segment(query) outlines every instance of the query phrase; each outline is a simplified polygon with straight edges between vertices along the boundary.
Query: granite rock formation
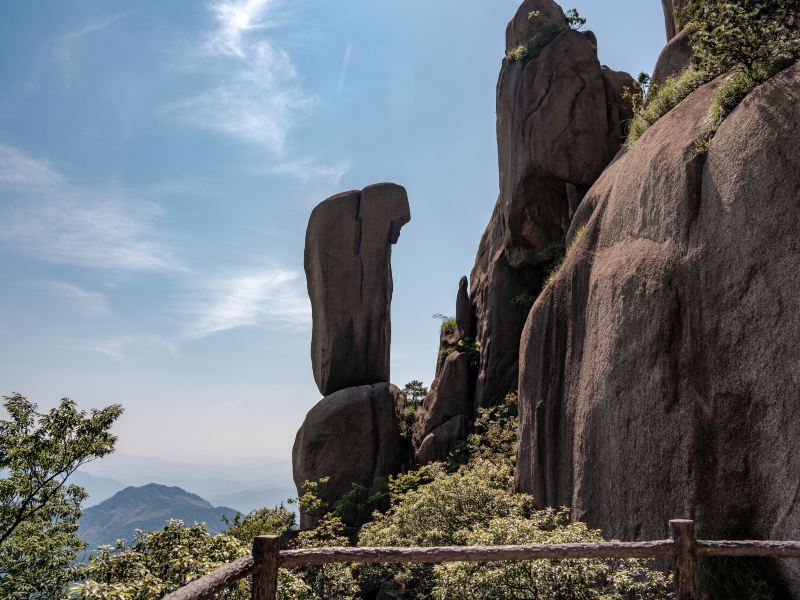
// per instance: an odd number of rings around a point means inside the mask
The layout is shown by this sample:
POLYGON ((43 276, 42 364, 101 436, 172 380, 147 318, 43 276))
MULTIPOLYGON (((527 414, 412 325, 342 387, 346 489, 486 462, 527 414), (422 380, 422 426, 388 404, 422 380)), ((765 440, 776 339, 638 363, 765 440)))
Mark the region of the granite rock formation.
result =
POLYGON ((679 15, 675 14, 686 4, 686 0, 662 0, 665 18, 665 24, 667 39, 667 43, 660 53, 652 75, 652 82, 657 85, 663 83, 668 77, 676 75, 688 66, 692 57, 692 52, 690 42, 690 31, 684 27, 679 15))
POLYGON ((529 306, 525 299, 536 295, 558 250, 562 246, 573 215, 583 196, 621 146, 631 113, 622 90, 634 83, 630 76, 599 65, 594 34, 569 30, 562 10, 551 0, 525 0, 506 29, 507 49, 512 49, 551 25, 564 29, 534 57, 522 61, 504 60, 497 87, 497 130, 500 176, 500 194, 478 251, 470 282, 471 298, 476 319, 476 336, 482 347, 475 402, 477 407, 496 404, 516 388, 519 339, 529 306), (540 15, 531 21, 527 15, 536 10, 540 15))
POLYGON ((474 358, 465 352, 451 351, 444 360, 440 372, 418 410, 413 427, 412 443, 415 451, 415 460, 418 464, 445 459, 449 451, 456 442, 464 438, 474 411, 473 405, 475 372, 474 358), (468 421, 462 426, 443 429, 436 435, 435 451, 429 439, 435 430, 450 420, 460 416, 468 421), (422 448, 427 446, 427 450, 423 453, 422 448))
POLYGON ((400 186, 386 183, 336 195, 320 203, 311 214, 306 235, 305 254, 305 270, 313 317, 311 356, 315 380, 321 393, 327 395, 347 387, 390 381, 389 354, 391 333, 390 308, 393 286, 390 262, 392 244, 397 243, 401 228, 411 219, 406 190, 400 186))
MULTIPOLYGON (((330 477, 329 482, 319 487, 318 497, 332 505, 357 484, 369 490, 379 487, 388 476, 399 472, 406 456, 400 433, 399 418, 397 410, 402 394, 398 387, 385 383, 343 389, 325 397, 310 410, 296 436, 292 454, 294 480, 299 492, 306 481, 316 481, 324 477, 330 477)), ((362 523, 371 515, 354 513, 345 516, 346 523, 353 526, 362 523)), ((301 528, 313 527, 319 515, 301 514, 301 528)))
MULTIPOLYGON (((520 436, 517 488, 532 493, 541 505, 572 506, 574 517, 621 539, 657 539, 665 536, 667 519, 682 516, 696 519, 701 537, 736 539, 794 539, 800 529, 800 452, 796 451, 800 427, 800 275, 797 268, 800 245, 800 64, 796 64, 754 90, 721 125, 706 155, 696 156, 692 148, 711 103, 715 82, 700 88, 656 123, 600 177, 584 199, 586 229, 560 271, 532 307, 522 338, 519 384, 520 436)), ((800 566, 790 561, 763 568, 776 570, 789 589, 788 597, 800 597, 800 566)))

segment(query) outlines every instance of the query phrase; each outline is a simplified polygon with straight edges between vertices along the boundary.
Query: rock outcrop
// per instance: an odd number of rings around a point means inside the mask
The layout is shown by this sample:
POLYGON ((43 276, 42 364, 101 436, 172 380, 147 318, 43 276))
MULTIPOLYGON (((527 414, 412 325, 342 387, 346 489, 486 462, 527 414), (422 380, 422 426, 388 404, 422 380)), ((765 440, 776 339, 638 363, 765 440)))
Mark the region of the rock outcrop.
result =
MULTIPOLYGON (((358 484, 369 490, 379 488, 388 476, 398 473, 406 457, 403 443, 400 437, 399 417, 397 412, 398 400, 402 394, 398 388, 386 382, 344 389, 325 397, 310 410, 296 436, 292 454, 294 480, 299 492, 306 481, 317 481, 324 477, 331 477, 327 483, 319 487, 318 496, 331 506, 358 484)), ((371 515, 356 512, 344 516, 348 525, 361 524, 371 515)), ((319 515, 301 514, 301 528, 313 527, 319 515)))
POLYGON ((686 0, 662 0, 665 18, 665 25, 667 37, 667 43, 660 53, 652 74, 652 83, 659 86, 669 77, 677 75, 690 64, 692 53, 690 42, 691 30, 685 29, 679 14, 680 9, 686 4, 686 0))
POLYGON ((482 348, 476 393, 476 407, 496 404, 516 388, 519 338, 529 305, 524 298, 534 298, 565 238, 573 213, 583 196, 621 146, 624 139, 624 124, 631 115, 628 104, 622 99, 623 89, 634 84, 631 77, 599 65, 594 34, 569 30, 562 10, 551 0, 525 0, 509 24, 506 36, 509 51, 547 28, 560 27, 561 31, 535 55, 522 60, 504 60, 497 87, 497 130, 500 176, 500 195, 478 251, 470 282, 472 303, 476 318, 476 334, 482 348), (534 11, 540 15, 530 21, 528 15, 534 11))
MULTIPOLYGON (((696 519, 702 538, 793 539, 800 530, 800 452, 796 449, 800 428, 800 277, 798 270, 800 207, 800 65, 795 65, 754 90, 722 124, 706 156, 696 156, 692 147, 709 108, 715 83, 701 87, 655 124, 599 178, 584 200, 587 227, 560 271, 533 306, 523 332, 519 377, 520 439, 517 485, 543 505, 572 507, 574 517, 621 539, 657 539, 665 536, 667 519, 682 516, 696 519)), ((790 597, 800 598, 800 566, 788 562, 773 567, 790 589, 790 597)))
POLYGON ((321 202, 311 214, 306 235, 305 256, 305 269, 313 316, 311 354, 314 377, 323 396, 351 386, 390 381, 389 353, 391 336, 390 307, 393 287, 390 261, 392 244, 397 242, 402 226, 411 219, 406 190, 396 184, 377 184, 361 190, 342 193, 321 202))
POLYGON ((413 429, 412 443, 416 453, 416 460, 418 464, 445 459, 452 446, 465 436, 458 434, 462 431, 465 435, 474 412, 473 403, 474 394, 475 366, 474 357, 466 352, 452 351, 444 359, 440 373, 433 383, 416 414, 413 429), (446 422, 461 415, 468 421, 462 428, 450 427, 439 432, 436 438, 435 452, 427 439, 436 430, 446 422), (427 443, 428 450, 423 453, 422 449, 427 443))
MULTIPOLYGON (((390 261, 392 244, 398 241, 400 229, 411 219, 406 189, 394 184, 385 183, 336 195, 320 203, 311 214, 306 235, 305 268, 313 318, 311 354, 314 377, 324 398, 311 409, 297 434, 293 449, 293 474, 300 496, 305 482, 329 478, 318 490, 318 496, 331 508, 358 485, 367 493, 384 485, 387 477, 398 473, 409 462, 410 446, 401 436, 399 419, 404 411, 404 398, 399 389, 389 383, 390 340, 391 336, 390 309, 393 287, 390 261)), ((342 517, 347 525, 357 526, 366 521, 375 507, 357 503, 344 509, 342 517)), ((314 527, 319 516, 302 512, 301 528, 314 527)))

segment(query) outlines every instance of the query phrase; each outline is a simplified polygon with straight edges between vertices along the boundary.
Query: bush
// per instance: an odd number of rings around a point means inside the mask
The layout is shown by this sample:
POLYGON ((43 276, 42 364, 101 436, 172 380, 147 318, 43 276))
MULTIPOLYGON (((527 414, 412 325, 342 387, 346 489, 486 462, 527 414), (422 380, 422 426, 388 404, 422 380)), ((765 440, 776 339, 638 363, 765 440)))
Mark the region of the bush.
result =
MULTIPOLYGON (((116 546, 101 546, 90 558, 89 563, 78 568, 81 582, 70 590, 70 598, 85 600, 97 598, 105 598, 117 600, 155 600, 220 567, 248 553, 251 548, 234 537, 222 534, 210 536, 202 523, 188 527, 178 520, 170 520, 162 530, 149 533, 137 531, 134 544, 128 548, 121 539, 116 546)), ((243 600, 248 597, 247 581, 240 581, 219 594, 219 598, 227 600, 243 600)))
MULTIPOLYGON (((376 515, 374 521, 363 527, 358 545, 371 546, 418 546, 580 542, 601 541, 600 532, 586 528, 582 523, 570 524, 568 510, 536 509, 531 495, 512 493, 513 469, 510 461, 495 462, 479 456, 453 473, 447 473, 441 464, 427 466, 431 482, 407 493, 383 515, 376 515)), ((647 568, 642 561, 573 560, 569 561, 535 561, 515 563, 454 563, 433 567, 429 565, 409 565, 362 568, 361 576, 380 580, 384 587, 401 590, 411 598, 531 598, 620 600, 630 598, 644 599, 671 598, 669 577, 647 568)), ((498 447, 505 453, 508 449, 504 441, 498 447)), ((487 432, 496 428, 484 426, 487 432)))
POLYGON ((235 538, 248 547, 252 544, 254 537, 261 535, 281 535, 296 527, 296 518, 294 514, 282 506, 274 508, 260 508, 246 515, 238 513, 232 518, 223 515, 223 520, 227 526, 227 534, 235 538))
POLYGON ((635 113, 629 127, 629 134, 625 145, 629 148, 657 121, 676 106, 692 92, 713 78, 691 66, 676 76, 667 78, 661 85, 654 84, 650 86, 646 97, 635 113))
POLYGON ((694 149, 697 155, 707 151, 721 123, 755 87, 777 74, 800 57, 800 30, 797 26, 797 16, 800 12, 800 0, 692 0, 678 14, 691 32, 692 65, 676 77, 670 78, 659 86, 653 85, 642 102, 634 105, 635 115, 630 127, 626 147, 631 147, 650 126, 701 85, 728 72, 729 76, 718 88, 703 127, 702 136, 695 142, 694 149))
MULTIPOLYGON (((547 560, 498 563, 453 563, 437 565, 434 569, 435 583, 433 593, 436 598, 487 600, 498 598, 510 599, 574 600, 660 600, 673 597, 671 576, 648 569, 644 560, 612 560, 580 559, 559 561, 547 560)), ((492 519, 489 523, 471 532, 466 541, 470 545, 483 545, 581 543, 603 541, 599 531, 589 529, 582 523, 570 523, 568 509, 559 511, 539 511, 530 517, 509 516, 492 519)))
POLYGON ((543 288, 548 286, 554 279, 560 271, 575 245, 579 241, 586 231, 586 225, 583 225, 578 229, 561 257, 554 261, 553 265, 544 282, 543 288))

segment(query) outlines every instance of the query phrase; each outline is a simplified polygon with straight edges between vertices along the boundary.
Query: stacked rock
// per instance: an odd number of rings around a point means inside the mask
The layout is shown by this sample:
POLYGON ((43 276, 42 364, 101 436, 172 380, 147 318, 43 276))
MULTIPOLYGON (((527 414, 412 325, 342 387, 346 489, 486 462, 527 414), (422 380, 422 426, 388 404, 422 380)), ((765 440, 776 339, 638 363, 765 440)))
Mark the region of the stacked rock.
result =
MULTIPOLYGON (((411 219, 406 189, 395 184, 385 183, 370 186, 360 191, 345 192, 326 199, 313 210, 307 227, 304 264, 313 320, 311 355, 314 378, 324 398, 311 409, 297 434, 293 449, 293 477, 301 495, 305 482, 331 478, 316 491, 320 499, 332 505, 356 486, 371 490, 389 475, 399 472, 406 454, 400 433, 399 418, 405 400, 398 389, 389 383, 391 326, 390 309, 393 287, 391 268, 391 246, 398 241, 401 228, 411 219)), ((349 526, 363 523, 369 516, 355 510, 344 516, 349 526)), ((318 516, 301 512, 301 528, 314 526, 318 516)))

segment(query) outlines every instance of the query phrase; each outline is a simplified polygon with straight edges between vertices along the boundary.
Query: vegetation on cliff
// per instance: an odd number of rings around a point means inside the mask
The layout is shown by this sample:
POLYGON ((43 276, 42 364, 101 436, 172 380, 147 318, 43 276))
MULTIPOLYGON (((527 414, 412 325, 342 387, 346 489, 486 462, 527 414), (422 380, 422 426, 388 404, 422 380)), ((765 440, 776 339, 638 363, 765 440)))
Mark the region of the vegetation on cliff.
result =
POLYGON ((641 79, 633 95, 636 112, 630 128, 626 145, 630 147, 654 123, 700 86, 722 75, 726 75, 716 92, 705 122, 702 134, 695 144, 695 151, 699 154, 707 151, 720 124, 756 86, 766 81, 800 58, 800 29, 797 25, 797 16, 800 12, 800 0, 693 0, 679 11, 679 15, 689 29, 693 56, 691 65, 679 74, 646 90, 641 79))

